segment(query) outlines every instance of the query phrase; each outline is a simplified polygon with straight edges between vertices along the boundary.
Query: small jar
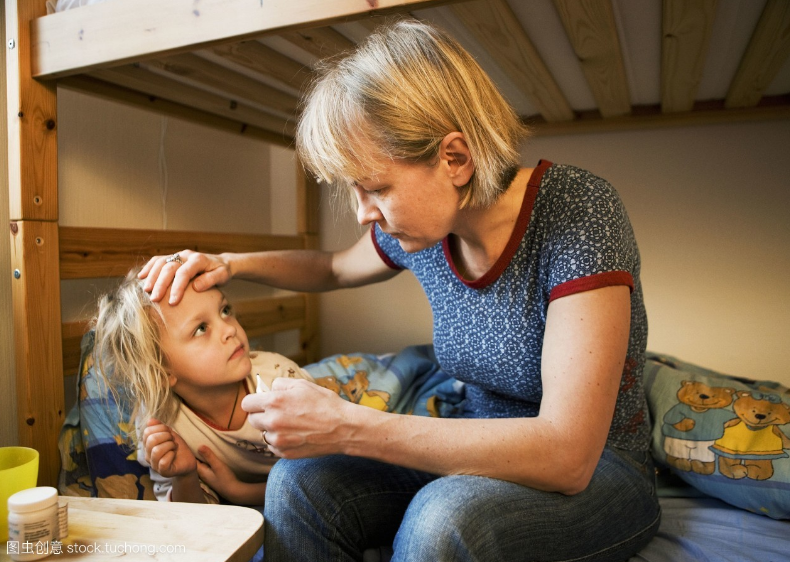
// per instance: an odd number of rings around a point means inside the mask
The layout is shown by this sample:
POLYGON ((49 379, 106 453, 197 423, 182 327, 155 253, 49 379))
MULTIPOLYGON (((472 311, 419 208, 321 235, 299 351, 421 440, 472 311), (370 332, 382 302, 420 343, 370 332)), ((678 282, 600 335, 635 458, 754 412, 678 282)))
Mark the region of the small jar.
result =
POLYGON ((53 552, 51 542, 58 537, 58 493, 54 487, 37 487, 15 493, 8 500, 8 518, 9 534, 8 553, 13 560, 23 562, 38 560, 46 557, 53 552))

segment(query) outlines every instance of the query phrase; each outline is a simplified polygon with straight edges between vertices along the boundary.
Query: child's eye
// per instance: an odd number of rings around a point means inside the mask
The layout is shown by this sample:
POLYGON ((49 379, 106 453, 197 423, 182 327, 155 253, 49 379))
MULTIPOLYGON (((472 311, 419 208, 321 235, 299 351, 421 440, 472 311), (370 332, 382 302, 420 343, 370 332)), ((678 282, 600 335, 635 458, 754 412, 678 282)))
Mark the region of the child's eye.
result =
POLYGON ((232 316, 234 311, 233 310, 232 306, 229 304, 223 307, 221 311, 221 315, 223 318, 227 317, 232 316))
POLYGON ((201 323, 196 329, 193 334, 193 336, 200 336, 204 334, 206 332, 207 326, 205 323, 201 323))

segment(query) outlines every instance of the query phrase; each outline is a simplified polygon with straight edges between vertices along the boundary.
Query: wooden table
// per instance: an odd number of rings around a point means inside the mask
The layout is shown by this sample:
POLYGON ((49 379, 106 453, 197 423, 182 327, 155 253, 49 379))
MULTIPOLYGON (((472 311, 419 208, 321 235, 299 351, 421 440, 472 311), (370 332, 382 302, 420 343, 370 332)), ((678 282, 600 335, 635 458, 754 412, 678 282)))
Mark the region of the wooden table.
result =
MULTIPOLYGON (((247 507, 96 498, 65 497, 69 505, 69 536, 62 541, 61 552, 44 559, 48 562, 87 561, 108 561, 122 558, 123 562, 160 561, 248 562, 263 543, 263 516, 257 511, 247 507)), ((0 562, 11 561, 7 544, 0 546, 0 562)))

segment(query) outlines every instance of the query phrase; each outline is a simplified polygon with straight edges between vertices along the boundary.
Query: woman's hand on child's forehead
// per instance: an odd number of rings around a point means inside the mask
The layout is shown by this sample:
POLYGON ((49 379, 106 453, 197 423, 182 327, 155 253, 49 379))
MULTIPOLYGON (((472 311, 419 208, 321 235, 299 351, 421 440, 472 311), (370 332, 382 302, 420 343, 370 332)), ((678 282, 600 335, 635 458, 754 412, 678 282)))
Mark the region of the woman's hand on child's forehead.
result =
POLYGON ((153 301, 158 302, 167 296, 169 303, 174 305, 181 301, 188 285, 192 284, 195 290, 199 292, 225 282, 229 279, 229 269, 224 261, 217 256, 187 250, 183 250, 175 254, 158 256, 151 258, 138 275, 140 279, 145 279, 144 290, 149 291, 153 301))
POLYGON ((189 268, 185 265, 190 260, 185 250, 182 257, 182 252, 168 256, 156 256, 150 259, 140 272, 138 277, 145 279, 144 290, 150 292, 151 299, 156 302, 161 301, 169 293, 169 303, 174 304, 180 301, 186 287, 191 279, 191 276, 184 279, 189 268), (178 256, 177 260, 172 258, 178 256))

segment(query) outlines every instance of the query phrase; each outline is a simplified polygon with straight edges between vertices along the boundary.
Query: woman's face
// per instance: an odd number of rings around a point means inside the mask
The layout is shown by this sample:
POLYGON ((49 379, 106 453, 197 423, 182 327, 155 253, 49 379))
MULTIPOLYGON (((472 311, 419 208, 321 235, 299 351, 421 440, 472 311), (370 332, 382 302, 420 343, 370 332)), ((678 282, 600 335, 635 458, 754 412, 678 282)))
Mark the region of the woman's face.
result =
POLYGON ((397 239, 404 251, 412 253, 431 247, 446 237, 454 228, 461 200, 459 192, 448 173, 447 165, 440 159, 437 164, 411 163, 386 159, 377 162, 378 174, 355 182, 353 187, 358 203, 357 217, 360 224, 365 225, 376 222, 383 231, 397 239))

